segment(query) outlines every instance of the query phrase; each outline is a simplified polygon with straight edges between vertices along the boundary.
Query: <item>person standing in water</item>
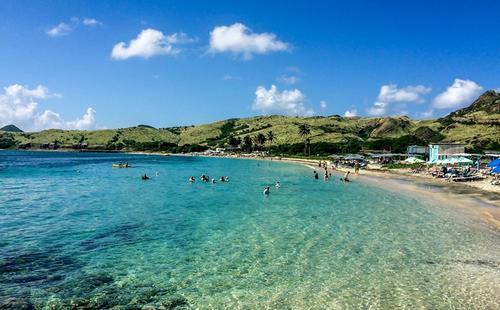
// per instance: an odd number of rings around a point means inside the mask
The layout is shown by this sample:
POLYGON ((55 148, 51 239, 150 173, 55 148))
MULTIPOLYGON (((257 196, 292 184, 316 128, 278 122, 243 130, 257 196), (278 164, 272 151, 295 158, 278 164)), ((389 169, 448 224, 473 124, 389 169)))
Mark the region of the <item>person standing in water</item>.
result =
POLYGON ((263 194, 267 196, 268 194, 269 196, 270 191, 270 187, 268 186, 267 185, 264 189, 263 194))
POLYGON ((350 172, 351 171, 347 171, 344 176, 341 180, 345 182, 350 182, 349 178, 350 172))
POLYGON ((315 170, 314 173, 314 177, 317 181, 319 178, 319 176, 317 172, 315 170))

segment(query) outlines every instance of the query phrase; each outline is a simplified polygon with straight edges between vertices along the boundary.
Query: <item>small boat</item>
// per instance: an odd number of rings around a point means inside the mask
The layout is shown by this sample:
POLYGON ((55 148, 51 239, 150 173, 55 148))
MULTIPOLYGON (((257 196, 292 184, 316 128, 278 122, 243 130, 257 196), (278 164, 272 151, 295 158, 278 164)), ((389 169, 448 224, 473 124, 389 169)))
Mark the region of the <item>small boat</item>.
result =
POLYGON ((127 164, 123 164, 122 163, 118 164, 112 164, 112 167, 115 168, 127 168, 131 167, 127 164))

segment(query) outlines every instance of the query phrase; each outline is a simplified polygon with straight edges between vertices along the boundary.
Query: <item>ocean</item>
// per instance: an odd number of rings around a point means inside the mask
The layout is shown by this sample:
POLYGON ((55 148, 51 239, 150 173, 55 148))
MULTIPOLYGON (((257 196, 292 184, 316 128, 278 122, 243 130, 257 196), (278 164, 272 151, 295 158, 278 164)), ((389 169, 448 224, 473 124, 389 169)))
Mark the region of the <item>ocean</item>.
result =
POLYGON ((133 155, 127 154, 0 151, 0 305, 28 305, 38 309, 97 308, 133 309, 138 308, 269 309, 335 309, 368 308, 374 309, 413 308, 500 309, 500 233, 479 219, 471 219, 452 206, 435 203, 432 199, 356 179, 350 183, 341 182, 336 174, 330 181, 314 180, 311 168, 284 162, 178 156, 133 155), (205 183, 198 179, 203 173, 217 180, 222 176, 230 176, 229 182, 205 183), (126 169, 112 168, 112 163, 127 162, 132 166, 126 169), (262 194, 264 186, 272 186, 268 196, 262 194), (146 182, 139 177, 146 173, 150 178, 146 182), (187 182, 194 175, 196 183, 187 182), (281 188, 273 187, 279 180, 281 188))

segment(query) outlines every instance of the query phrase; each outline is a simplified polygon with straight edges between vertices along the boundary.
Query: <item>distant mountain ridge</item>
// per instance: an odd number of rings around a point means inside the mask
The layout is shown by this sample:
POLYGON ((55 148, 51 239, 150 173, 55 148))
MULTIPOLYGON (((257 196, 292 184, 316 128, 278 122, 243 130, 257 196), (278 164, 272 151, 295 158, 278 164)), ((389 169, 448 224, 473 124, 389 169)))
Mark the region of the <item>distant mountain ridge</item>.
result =
POLYGON ((486 150, 500 150, 500 95, 494 91, 487 91, 479 97, 468 107, 455 111, 444 117, 432 120, 413 120, 406 116, 390 117, 342 117, 336 116, 293 117, 276 115, 229 119, 208 124, 160 128, 144 125, 126 128, 87 131, 69 130, 47 130, 31 133, 3 133, 10 135, 2 144, 15 148, 37 148, 52 142, 70 148, 75 144, 85 143, 89 149, 102 150, 144 150, 174 152, 182 152, 237 145, 249 149, 248 144, 253 144, 253 149, 269 149, 276 153, 291 154, 300 154, 304 149, 304 143, 311 144, 311 154, 321 154, 355 152, 361 149, 370 150, 388 150, 401 152, 406 150, 406 145, 424 145, 435 142, 458 143, 465 143, 470 151, 486 150), (304 124, 310 129, 308 135, 301 135, 298 128, 304 124), (242 143, 247 140, 247 145, 242 143), (271 140, 266 138, 272 136, 271 140))
POLYGON ((11 132, 24 132, 21 129, 14 125, 10 124, 0 128, 0 131, 11 132))

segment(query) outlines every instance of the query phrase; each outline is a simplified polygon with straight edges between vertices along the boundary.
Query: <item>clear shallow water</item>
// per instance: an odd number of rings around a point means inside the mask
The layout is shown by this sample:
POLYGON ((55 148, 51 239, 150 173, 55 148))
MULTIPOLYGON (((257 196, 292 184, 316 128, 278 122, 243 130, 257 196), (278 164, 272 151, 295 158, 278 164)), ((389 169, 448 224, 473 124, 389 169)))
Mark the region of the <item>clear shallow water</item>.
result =
POLYGON ((480 222, 462 218, 453 208, 436 206, 420 198, 382 189, 362 182, 344 184, 336 180, 328 182, 313 180, 310 168, 286 163, 227 159, 150 156, 115 154, 20 152, 0 151, 0 299, 34 304, 37 308, 101 307, 206 308, 305 308, 309 309, 354 308, 500 308, 500 235, 480 222), (229 183, 207 184, 186 182, 189 175, 199 176, 204 173, 217 178, 224 174, 232 177, 229 183), (279 180, 283 188, 273 189, 269 197, 262 196, 262 188, 279 180), (134 167, 127 169, 112 169, 110 163, 127 160, 134 167), (146 172, 153 177, 144 183, 138 177, 146 172))

